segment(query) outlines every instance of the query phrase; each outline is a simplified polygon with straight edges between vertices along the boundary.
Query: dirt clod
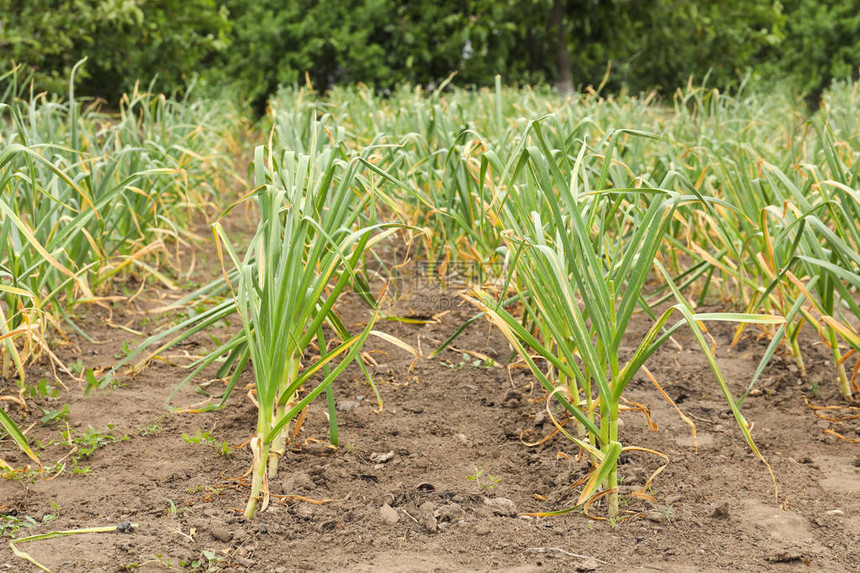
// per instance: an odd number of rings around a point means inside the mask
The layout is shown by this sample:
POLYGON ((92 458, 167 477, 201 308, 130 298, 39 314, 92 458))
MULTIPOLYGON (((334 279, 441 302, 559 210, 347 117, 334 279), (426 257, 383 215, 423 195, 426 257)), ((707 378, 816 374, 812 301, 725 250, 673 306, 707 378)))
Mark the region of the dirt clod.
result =
POLYGON ((434 514, 440 523, 455 523, 455 524, 464 520, 466 516, 465 510, 458 503, 451 503, 442 506, 435 510, 434 514))
POLYGON ((392 525, 398 523, 401 518, 396 510, 386 503, 379 509, 380 516, 384 522, 392 525))
POLYGON ((797 548, 788 548, 779 550, 766 557, 767 561, 775 563, 785 563, 802 560, 804 556, 802 552, 797 548))
POLYGON ((509 499, 501 497, 492 498, 484 497, 483 501, 485 505, 489 507, 495 515, 510 517, 517 517, 517 511, 515 503, 509 499))
POLYGON ((353 400, 341 400, 336 403, 336 410, 340 412, 348 412, 357 408, 361 405, 360 402, 353 400))
POLYGON ((226 524, 219 521, 217 521, 210 524, 209 531, 212 537, 217 541, 228 543, 232 540, 233 534, 226 524))
POLYGON ((710 517, 720 519, 724 519, 729 517, 730 511, 728 503, 724 503, 717 506, 710 515, 710 517))
POLYGON ((393 450, 383 453, 379 453, 375 452, 370 454, 370 460, 377 464, 381 464, 385 463, 389 461, 394 457, 395 453, 393 450))
POLYGON ((435 513, 435 507, 432 502, 426 501, 419 508, 418 522, 428 533, 435 533, 438 529, 438 525, 435 513))
POLYGON ((295 472, 282 481, 282 487, 285 494, 297 494, 303 492, 309 492, 315 489, 315 485, 313 480, 309 474, 305 472, 295 472))
POLYGON ((660 524, 664 524, 668 522, 666 515, 661 511, 648 511, 642 516, 648 521, 654 523, 660 524))
POLYGON ((484 521, 477 523, 474 527, 473 531, 475 535, 480 536, 485 536, 491 534, 491 529, 488 523, 484 521))

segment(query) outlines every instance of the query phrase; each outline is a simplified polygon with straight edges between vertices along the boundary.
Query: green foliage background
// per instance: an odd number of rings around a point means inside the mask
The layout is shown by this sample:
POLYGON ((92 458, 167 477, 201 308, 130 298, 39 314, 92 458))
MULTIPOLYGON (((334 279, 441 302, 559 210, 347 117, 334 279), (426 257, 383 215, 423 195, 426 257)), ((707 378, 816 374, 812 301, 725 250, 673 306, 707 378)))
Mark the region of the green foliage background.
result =
POLYGON ((0 0, 0 52, 5 68, 18 61, 35 70, 36 88, 61 90, 70 69, 82 56, 89 56, 77 88, 84 94, 115 100, 138 80, 148 82, 157 75, 160 91, 182 91, 195 76, 214 89, 232 89, 244 99, 262 106, 279 85, 305 82, 305 72, 318 90, 339 83, 362 82, 383 90, 406 82, 437 85, 455 70, 460 85, 490 85, 498 72, 509 83, 556 83, 559 79, 559 25, 569 54, 574 87, 600 86, 610 61, 612 66, 604 89, 638 91, 655 89, 668 93, 691 77, 730 89, 750 70, 810 95, 812 103, 833 78, 856 77, 860 58, 860 12, 853 3, 834 0, 698 0, 449 0, 183 0, 0 0), (561 21, 553 21, 554 7, 564 15, 561 21))

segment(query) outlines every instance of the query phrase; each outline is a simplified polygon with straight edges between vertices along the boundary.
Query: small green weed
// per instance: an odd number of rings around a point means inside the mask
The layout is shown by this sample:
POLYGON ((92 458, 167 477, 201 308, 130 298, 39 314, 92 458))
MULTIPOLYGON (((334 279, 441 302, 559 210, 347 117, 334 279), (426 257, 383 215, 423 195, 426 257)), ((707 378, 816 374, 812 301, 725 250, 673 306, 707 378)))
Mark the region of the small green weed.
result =
POLYGON ((442 360, 440 363, 444 366, 451 369, 462 369, 466 367, 482 369, 488 369, 494 367, 496 363, 491 359, 473 359, 468 353, 463 353, 460 361, 456 363, 446 360, 442 360))
POLYGON ((59 390, 51 386, 47 379, 42 378, 36 385, 26 387, 26 393, 29 397, 34 398, 40 397, 50 399, 57 399, 59 395, 59 390))
POLYGON ((60 421, 64 421, 69 413, 69 404, 65 404, 61 409, 45 409, 38 406, 43 415, 40 419, 40 422, 46 425, 60 421))
POLYGON ((180 561, 180 566, 184 568, 190 567, 191 570, 197 572, 214 573, 221 570, 218 564, 223 558, 219 556, 214 552, 209 550, 204 549, 200 558, 190 562, 180 561))
POLYGON ((51 503, 56 513, 54 514, 46 514, 39 521, 28 515, 21 517, 9 514, 4 515, 0 515, 0 537, 4 537, 15 538, 19 530, 23 528, 28 528, 43 524, 54 520, 59 517, 59 508, 55 501, 51 500, 51 503))
POLYGON ((502 478, 488 474, 484 478, 484 470, 479 470, 476 466, 474 475, 467 476, 467 479, 474 481, 481 491, 495 489, 500 483, 502 478))
POLYGON ((201 444, 207 445, 213 447, 218 451, 218 455, 229 455, 232 451, 226 441, 219 441, 212 436, 210 431, 202 431, 198 428, 196 435, 193 436, 183 433, 182 436, 186 443, 201 444))
POLYGON ((141 436, 155 436, 161 433, 163 429, 161 425, 157 423, 148 425, 138 430, 141 436))

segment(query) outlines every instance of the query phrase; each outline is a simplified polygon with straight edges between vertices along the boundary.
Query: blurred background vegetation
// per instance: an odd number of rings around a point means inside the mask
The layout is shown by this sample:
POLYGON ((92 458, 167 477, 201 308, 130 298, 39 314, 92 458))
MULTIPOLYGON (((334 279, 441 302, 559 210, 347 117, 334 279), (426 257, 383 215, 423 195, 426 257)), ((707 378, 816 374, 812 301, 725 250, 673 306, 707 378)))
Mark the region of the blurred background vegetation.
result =
POLYGON ((261 111, 278 86, 311 81, 317 90, 344 83, 364 83, 382 91, 404 83, 437 86, 455 70, 457 86, 492 85, 494 74, 502 74, 506 83, 548 84, 564 92, 590 88, 615 93, 657 90, 666 95, 690 79, 723 89, 735 88, 750 72, 762 83, 776 83, 806 97, 813 108, 832 79, 856 78, 860 59, 860 13, 855 2, 835 0, 699 0, 343 0, 0 0, 0 53, 5 69, 18 61, 34 72, 35 89, 62 90, 71 67, 85 55, 89 59, 79 75, 78 92, 114 102, 138 80, 145 84, 157 77, 157 90, 181 93, 195 78, 201 89, 229 90, 261 111))

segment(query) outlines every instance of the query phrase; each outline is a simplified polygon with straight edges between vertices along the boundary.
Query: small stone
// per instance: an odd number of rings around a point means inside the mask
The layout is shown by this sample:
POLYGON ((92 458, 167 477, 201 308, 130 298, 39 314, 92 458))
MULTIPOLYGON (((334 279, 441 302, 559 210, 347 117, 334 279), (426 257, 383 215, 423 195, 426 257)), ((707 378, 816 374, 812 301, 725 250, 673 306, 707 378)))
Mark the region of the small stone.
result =
POLYGON ((388 504, 387 503, 380 507, 380 515, 383 521, 388 524, 393 525, 399 522, 400 517, 397 511, 388 504))
POLYGON ((216 521, 209 525, 209 531, 212 537, 217 541, 227 543, 231 541, 233 535, 231 531, 227 528, 226 524, 216 521))
POLYGON ((388 462, 394 457, 395 453, 393 450, 388 452, 383 453, 379 453, 375 452, 370 454, 370 460, 377 464, 382 464, 388 462))
POLYGON ((343 400, 336 403, 336 410, 340 412, 347 412, 354 409, 358 408, 360 406, 360 402, 353 400, 343 400))
POLYGON ((484 504, 490 508, 495 515, 511 517, 517 517, 517 512, 516 505, 509 499, 500 497, 494 498, 483 497, 484 504))

